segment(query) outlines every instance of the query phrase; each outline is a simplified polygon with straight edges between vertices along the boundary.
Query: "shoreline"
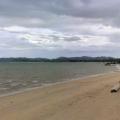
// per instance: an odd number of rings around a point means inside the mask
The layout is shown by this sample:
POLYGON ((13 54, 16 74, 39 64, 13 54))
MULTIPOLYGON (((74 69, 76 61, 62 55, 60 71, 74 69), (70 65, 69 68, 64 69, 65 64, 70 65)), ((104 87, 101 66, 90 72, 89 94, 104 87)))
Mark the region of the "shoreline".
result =
POLYGON ((66 81, 66 82, 54 85, 49 85, 49 86, 32 90, 25 91, 21 93, 2 97, 0 97, 0 112, 1 120, 54 120, 89 120, 117 120, 119 119, 120 109, 120 92, 113 94, 110 91, 111 87, 115 84, 120 80, 120 72, 115 71, 117 72, 111 72, 98 75, 93 75, 88 77, 83 80, 78 80, 66 81))
POLYGON ((50 83, 41 85, 41 86, 36 87, 26 88, 22 90, 23 89, 16 91, 12 92, 3 94, 0 95, 0 98, 14 95, 22 93, 27 92, 34 90, 40 89, 52 86, 59 85, 66 83, 72 82, 73 81, 77 81, 87 79, 93 77, 97 77, 105 75, 112 73, 116 73, 120 71, 120 70, 115 70, 117 71, 110 71, 103 73, 94 74, 81 77, 75 78, 69 79, 71 80, 67 79, 61 82, 50 83))

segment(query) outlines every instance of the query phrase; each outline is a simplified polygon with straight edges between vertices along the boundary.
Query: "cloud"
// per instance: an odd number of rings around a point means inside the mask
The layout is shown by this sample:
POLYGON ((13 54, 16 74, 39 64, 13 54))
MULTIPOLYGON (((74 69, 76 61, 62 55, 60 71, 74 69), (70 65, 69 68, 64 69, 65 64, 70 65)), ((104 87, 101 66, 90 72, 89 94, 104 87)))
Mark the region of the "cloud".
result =
POLYGON ((65 32, 61 32, 55 31, 51 29, 41 28, 30 28, 19 26, 0 27, 0 36, 1 42, 0 40, 1 45, 0 47, 2 48, 6 47, 6 49, 15 50, 19 51, 22 50, 22 51, 27 50, 32 50, 30 49, 37 50, 59 51, 64 51, 62 50, 71 51, 88 51, 89 49, 91 50, 98 51, 107 47, 114 46, 114 41, 113 41, 106 35, 111 35, 111 38, 116 34, 120 33, 120 30, 117 28, 113 28, 108 26, 96 25, 92 26, 87 25, 83 25, 79 31, 81 31, 88 30, 90 34, 80 34, 77 32, 73 33, 75 34, 65 32))
POLYGON ((109 0, 104 1, 94 0, 51 0, 53 1, 47 0, 19 0, 2 0, 0 3, 0 13, 1 19, 5 19, 4 23, 6 23, 8 20, 12 22, 12 24, 16 23, 20 25, 20 24, 29 26, 30 22, 33 26, 37 26, 37 25, 41 26, 45 26, 45 24, 53 22, 57 19, 55 18, 60 18, 61 16, 65 16, 77 18, 90 19, 100 19, 104 21, 104 23, 112 24, 119 20, 120 14, 119 16, 120 7, 119 9, 120 1, 118 0, 113 0, 109 1, 109 0), (11 20, 12 18, 13 22, 11 20), (28 24, 27 22, 28 20, 28 24))
POLYGON ((77 49, 75 50, 80 50, 80 47, 85 47, 92 46, 96 47, 99 46, 103 47, 101 46, 109 45, 110 43, 109 39, 105 36, 93 35, 87 35, 71 34, 55 31, 54 31, 50 29, 29 28, 18 26, 12 26, 8 27, 5 27, 1 28, 0 34, 1 34, 0 38, 5 40, 2 42, 1 40, 1 43, 5 43, 7 45, 12 47, 13 48, 18 48, 25 49, 25 47, 29 49, 30 47, 30 50, 32 45, 32 48, 36 48, 36 47, 40 49, 54 50, 61 49, 67 49, 72 50, 77 49))
MULTIPOLYGON (((102 1, 96 0, 51 0, 53 1, 47 0, 1 0, 0 3, 0 50, 5 52, 6 55, 17 56, 44 56, 44 52, 48 56, 71 55, 69 54, 76 55, 85 55, 83 54, 90 55, 100 55, 104 54, 108 55, 111 53, 111 49, 116 52, 117 56, 119 51, 120 43, 120 21, 119 23, 120 15, 120 0, 110 0, 112 1, 106 0, 107 1, 101 0, 102 1)), ((112 53, 113 57, 115 54, 112 53)))

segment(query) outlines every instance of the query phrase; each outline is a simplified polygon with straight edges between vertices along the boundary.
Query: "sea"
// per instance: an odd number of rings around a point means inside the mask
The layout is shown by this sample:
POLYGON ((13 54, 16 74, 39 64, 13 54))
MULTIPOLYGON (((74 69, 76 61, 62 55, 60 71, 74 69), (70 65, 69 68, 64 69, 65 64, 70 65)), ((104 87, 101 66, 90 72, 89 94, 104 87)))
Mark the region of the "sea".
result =
POLYGON ((93 75, 101 74, 109 72, 116 71, 116 66, 105 66, 104 63, 98 62, 100 63, 94 62, 7 62, 1 62, 0 65, 0 95, 5 94, 11 93, 23 90, 39 87, 51 84, 58 83, 66 81, 80 79, 80 78, 88 76, 93 75))

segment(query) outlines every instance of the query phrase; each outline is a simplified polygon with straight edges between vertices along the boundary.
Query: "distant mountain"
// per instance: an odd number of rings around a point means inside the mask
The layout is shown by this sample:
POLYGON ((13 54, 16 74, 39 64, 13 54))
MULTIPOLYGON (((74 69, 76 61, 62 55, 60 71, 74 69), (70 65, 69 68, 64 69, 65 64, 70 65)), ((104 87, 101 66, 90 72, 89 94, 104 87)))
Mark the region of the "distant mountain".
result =
POLYGON ((115 60, 116 60, 116 58, 110 57, 103 57, 105 56, 99 57, 91 57, 87 56, 84 56, 80 57, 61 57, 54 59, 52 59, 52 61, 63 62, 109 62, 115 60))
POLYGON ((120 64, 120 59, 119 58, 107 57, 102 56, 100 57, 95 57, 83 56, 81 57, 60 57, 55 59, 41 58, 27 58, 23 57, 15 58, 0 58, 0 62, 119 62, 120 64))

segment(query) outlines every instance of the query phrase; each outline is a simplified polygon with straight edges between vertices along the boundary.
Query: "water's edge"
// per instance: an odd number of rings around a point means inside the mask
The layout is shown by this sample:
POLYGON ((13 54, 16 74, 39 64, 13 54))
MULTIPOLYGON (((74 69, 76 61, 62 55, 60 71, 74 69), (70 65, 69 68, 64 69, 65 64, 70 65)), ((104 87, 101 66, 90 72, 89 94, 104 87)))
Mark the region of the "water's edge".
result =
POLYGON ((115 73, 119 71, 120 71, 120 70, 115 70, 117 71, 110 71, 105 73, 101 73, 90 75, 89 75, 82 77, 77 78, 73 79, 75 78, 72 79, 60 82, 53 83, 47 84, 45 84, 41 86, 29 88, 22 89, 17 91, 12 92, 3 94, 0 95, 0 98, 3 97, 11 96, 22 93, 29 91, 28 92, 33 90, 40 89, 51 86, 58 85, 71 82, 72 81, 76 81, 90 78, 95 77, 106 75, 111 73, 115 73))

